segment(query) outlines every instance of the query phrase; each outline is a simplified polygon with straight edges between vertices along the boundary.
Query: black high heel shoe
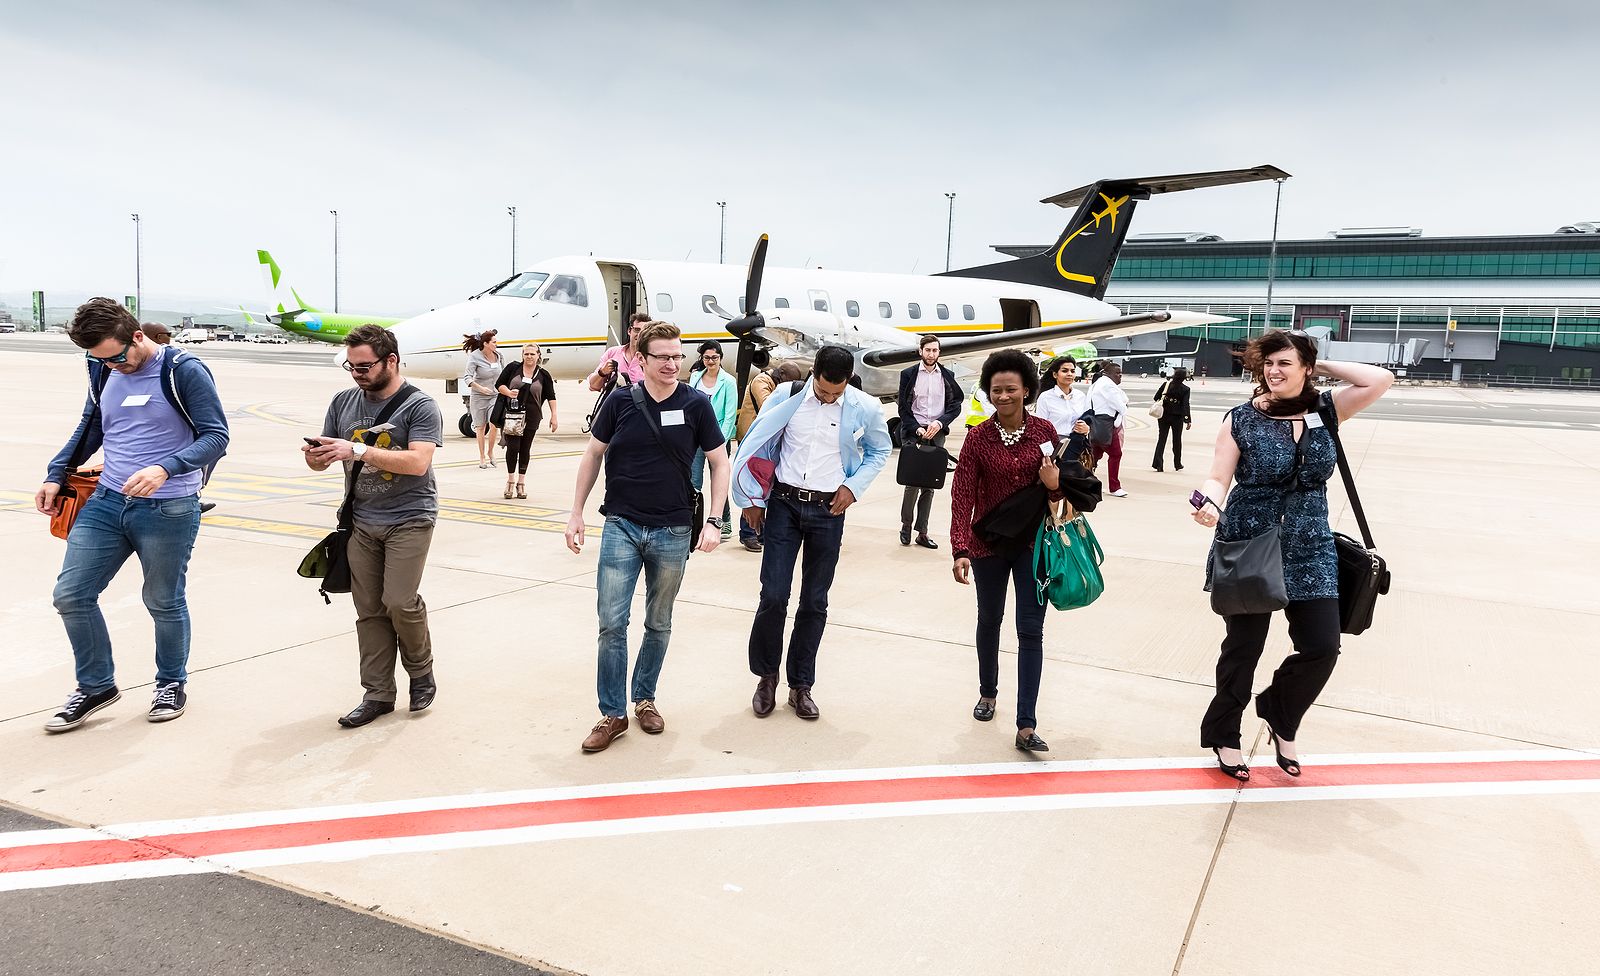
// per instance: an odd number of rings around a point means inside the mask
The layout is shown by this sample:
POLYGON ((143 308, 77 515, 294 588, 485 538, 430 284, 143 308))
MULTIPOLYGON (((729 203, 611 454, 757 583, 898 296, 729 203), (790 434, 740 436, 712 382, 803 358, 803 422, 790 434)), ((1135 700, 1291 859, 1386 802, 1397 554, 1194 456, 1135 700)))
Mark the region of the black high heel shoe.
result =
POLYGON ((1301 767, 1298 760, 1286 758, 1278 747, 1279 740, 1275 732, 1269 725, 1269 741, 1273 746, 1277 764, 1284 772, 1292 777, 1299 777, 1301 773, 1301 767))
POLYGON ((1248 782, 1250 778, 1250 770, 1246 764, 1230 765, 1222 761, 1220 757, 1220 748, 1212 747, 1221 771, 1231 778, 1241 782, 1248 782))

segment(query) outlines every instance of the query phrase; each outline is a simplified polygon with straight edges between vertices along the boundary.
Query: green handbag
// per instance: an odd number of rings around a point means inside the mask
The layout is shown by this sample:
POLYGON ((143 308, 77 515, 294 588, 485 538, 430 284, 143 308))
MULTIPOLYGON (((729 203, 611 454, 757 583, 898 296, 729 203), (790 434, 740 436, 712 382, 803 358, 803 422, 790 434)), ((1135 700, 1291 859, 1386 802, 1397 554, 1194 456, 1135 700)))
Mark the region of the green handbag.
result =
POLYGON ((1085 516, 1080 513, 1066 521, 1059 521, 1050 513, 1041 522, 1035 539, 1036 581, 1040 605, 1048 602, 1060 611, 1088 606, 1104 592, 1104 579, 1100 569, 1105 555, 1085 516))

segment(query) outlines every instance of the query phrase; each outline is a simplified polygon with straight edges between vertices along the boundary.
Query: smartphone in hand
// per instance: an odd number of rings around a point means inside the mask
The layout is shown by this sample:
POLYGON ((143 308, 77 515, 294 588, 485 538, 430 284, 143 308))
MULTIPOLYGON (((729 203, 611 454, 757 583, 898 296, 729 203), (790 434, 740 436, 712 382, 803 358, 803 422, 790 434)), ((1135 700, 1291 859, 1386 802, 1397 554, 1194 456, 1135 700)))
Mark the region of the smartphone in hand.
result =
POLYGON ((1220 514, 1222 511, 1218 505, 1201 491, 1196 490, 1192 492, 1189 500, 1192 507, 1198 511, 1208 504, 1220 514))
POLYGON ((314 447, 319 447, 324 446, 320 439, 311 437, 303 437, 303 439, 307 445, 314 447))

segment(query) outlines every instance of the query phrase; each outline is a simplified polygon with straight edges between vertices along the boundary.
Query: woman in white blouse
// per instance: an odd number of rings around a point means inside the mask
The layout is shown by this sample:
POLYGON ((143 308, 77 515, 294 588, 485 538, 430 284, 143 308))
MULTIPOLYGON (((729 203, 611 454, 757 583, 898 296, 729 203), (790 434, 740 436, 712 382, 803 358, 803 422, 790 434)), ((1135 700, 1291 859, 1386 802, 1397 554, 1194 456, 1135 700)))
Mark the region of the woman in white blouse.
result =
POLYGON ((1036 415, 1051 422, 1064 443, 1075 433, 1086 436, 1090 427, 1081 418, 1092 409, 1088 392, 1074 387, 1077 365, 1072 356, 1059 356, 1049 363, 1044 374, 1044 390, 1039 394, 1034 407, 1036 415))

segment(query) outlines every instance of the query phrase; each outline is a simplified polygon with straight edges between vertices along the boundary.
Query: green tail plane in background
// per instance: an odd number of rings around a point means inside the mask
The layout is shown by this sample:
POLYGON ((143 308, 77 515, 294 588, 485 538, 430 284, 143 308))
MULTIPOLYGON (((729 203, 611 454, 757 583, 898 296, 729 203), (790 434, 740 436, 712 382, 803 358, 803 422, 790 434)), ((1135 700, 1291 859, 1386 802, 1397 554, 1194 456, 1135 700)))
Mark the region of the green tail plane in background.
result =
POLYGON ((375 324, 388 327, 400 322, 401 318, 354 314, 325 312, 307 304, 287 282, 281 270, 268 251, 263 249, 256 252, 269 289, 273 311, 252 314, 245 311, 245 318, 253 324, 261 319, 295 335, 330 343, 341 343, 350 330, 363 324, 375 324))

